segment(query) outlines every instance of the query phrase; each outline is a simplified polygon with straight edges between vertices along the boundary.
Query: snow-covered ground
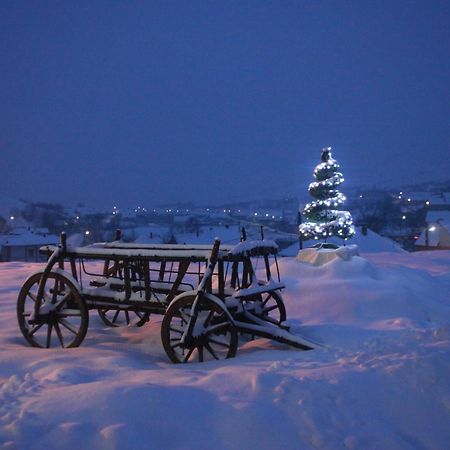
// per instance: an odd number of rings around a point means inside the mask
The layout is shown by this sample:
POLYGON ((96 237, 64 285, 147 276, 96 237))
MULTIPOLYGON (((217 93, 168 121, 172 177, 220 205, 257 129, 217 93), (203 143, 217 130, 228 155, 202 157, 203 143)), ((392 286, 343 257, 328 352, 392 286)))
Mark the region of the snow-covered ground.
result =
POLYGON ((366 253, 347 262, 339 258, 321 267, 312 267, 289 258, 280 260, 280 270, 287 287, 283 292, 293 331, 325 343, 323 348, 303 352, 263 339, 248 342, 240 347, 235 359, 186 365, 174 365, 169 362, 160 343, 160 317, 154 317, 142 328, 106 329, 92 311, 89 331, 81 347, 74 349, 35 349, 27 346, 18 329, 15 316, 15 303, 18 290, 26 277, 37 268, 38 264, 0 263, 0 449, 279 449, 447 449, 450 441, 450 251, 414 253, 396 252, 366 253))

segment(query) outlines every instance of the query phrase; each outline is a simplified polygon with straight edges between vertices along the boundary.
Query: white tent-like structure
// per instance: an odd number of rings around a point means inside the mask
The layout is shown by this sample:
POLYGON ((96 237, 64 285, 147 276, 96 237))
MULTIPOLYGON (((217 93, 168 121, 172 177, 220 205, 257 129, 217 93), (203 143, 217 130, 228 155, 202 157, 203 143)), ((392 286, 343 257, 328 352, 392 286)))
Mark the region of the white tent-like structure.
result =
POLYGON ((415 243, 415 247, 419 250, 444 249, 450 249, 450 211, 444 211, 429 211, 426 218, 427 225, 415 243))

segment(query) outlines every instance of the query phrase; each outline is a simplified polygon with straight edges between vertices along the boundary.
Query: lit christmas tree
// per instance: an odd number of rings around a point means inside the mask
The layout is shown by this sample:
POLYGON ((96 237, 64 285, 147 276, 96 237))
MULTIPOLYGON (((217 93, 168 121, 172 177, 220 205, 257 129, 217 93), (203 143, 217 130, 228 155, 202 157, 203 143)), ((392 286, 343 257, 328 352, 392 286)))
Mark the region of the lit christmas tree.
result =
POLYGON ((327 237, 336 236, 344 240, 351 238, 355 233, 351 214, 347 211, 343 211, 339 209, 346 199, 344 195, 336 189, 344 180, 343 174, 338 171, 339 165, 336 160, 331 157, 331 147, 322 149, 321 162, 314 170, 314 177, 316 181, 310 183, 308 191, 315 200, 305 206, 303 213, 307 221, 299 226, 299 232, 302 240, 319 239, 327 239, 327 237))

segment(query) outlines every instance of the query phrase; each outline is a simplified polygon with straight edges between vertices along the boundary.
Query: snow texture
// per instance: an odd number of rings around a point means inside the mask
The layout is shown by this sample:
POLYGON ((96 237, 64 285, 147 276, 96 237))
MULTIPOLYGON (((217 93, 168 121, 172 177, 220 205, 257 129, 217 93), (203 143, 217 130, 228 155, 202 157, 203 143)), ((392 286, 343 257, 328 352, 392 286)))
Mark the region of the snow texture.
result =
POLYGON ((234 247, 230 252, 233 255, 242 255, 247 254, 251 255, 276 254, 278 251, 278 246, 273 240, 265 239, 263 240, 245 241, 241 242, 234 247))
POLYGON ((349 261, 353 256, 359 256, 359 251, 357 245, 352 244, 347 246, 342 246, 336 249, 320 248, 308 248, 300 250, 296 258, 298 261, 310 264, 317 266, 325 264, 337 258, 340 258, 345 261, 349 261))
POLYGON ((0 448, 17 449, 211 449, 446 449, 450 438, 450 251, 413 253, 392 252, 368 254, 345 261, 340 258, 318 267, 299 263, 293 258, 281 258, 280 265, 289 324, 292 331, 323 343, 324 347, 305 352, 263 339, 242 342, 235 359, 187 365, 171 365, 163 350, 159 334, 161 317, 155 316, 142 328, 106 328, 91 311, 89 331, 81 347, 73 349, 38 349, 27 346, 17 327, 15 306, 18 290, 29 274, 42 268, 42 264, 0 263, 0 448))

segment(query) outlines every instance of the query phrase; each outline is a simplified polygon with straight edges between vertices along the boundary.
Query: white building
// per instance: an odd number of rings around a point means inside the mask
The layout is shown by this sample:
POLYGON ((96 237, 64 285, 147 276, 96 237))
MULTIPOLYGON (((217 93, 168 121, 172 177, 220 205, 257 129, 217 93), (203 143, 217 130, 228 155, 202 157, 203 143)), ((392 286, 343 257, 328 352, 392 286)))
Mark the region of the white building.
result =
POLYGON ((436 210, 427 212, 426 222, 426 226, 415 243, 415 247, 419 250, 444 249, 450 249, 450 211, 442 210, 436 210))
POLYGON ((0 261, 17 261, 34 262, 45 261, 46 259, 45 255, 40 255, 39 250, 40 246, 58 244, 59 240, 58 236, 47 234, 49 235, 43 235, 34 233, 28 230, 21 230, 4 235, 0 235, 0 261))

